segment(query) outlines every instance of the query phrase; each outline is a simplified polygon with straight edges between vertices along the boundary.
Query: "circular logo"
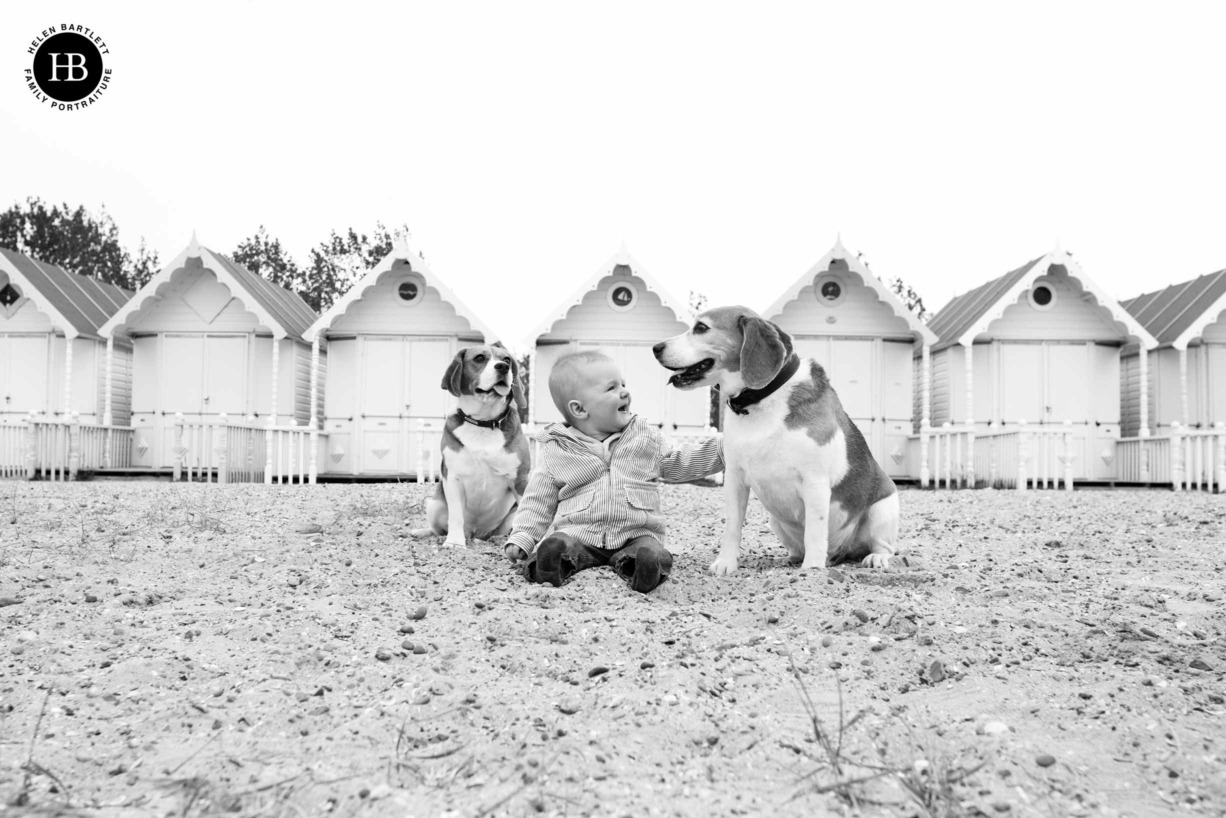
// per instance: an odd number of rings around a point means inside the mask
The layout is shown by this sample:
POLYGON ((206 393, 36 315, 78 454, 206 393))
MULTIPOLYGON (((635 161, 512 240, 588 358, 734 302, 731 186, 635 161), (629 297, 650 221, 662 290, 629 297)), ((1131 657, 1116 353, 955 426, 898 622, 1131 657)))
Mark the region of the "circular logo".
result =
POLYGON ((62 24, 42 30, 31 41, 28 51, 33 57, 30 67, 25 70, 27 86, 39 101, 59 110, 75 110, 95 103, 110 83, 112 71, 104 65, 104 56, 110 53, 105 41, 89 27, 73 24, 62 24))

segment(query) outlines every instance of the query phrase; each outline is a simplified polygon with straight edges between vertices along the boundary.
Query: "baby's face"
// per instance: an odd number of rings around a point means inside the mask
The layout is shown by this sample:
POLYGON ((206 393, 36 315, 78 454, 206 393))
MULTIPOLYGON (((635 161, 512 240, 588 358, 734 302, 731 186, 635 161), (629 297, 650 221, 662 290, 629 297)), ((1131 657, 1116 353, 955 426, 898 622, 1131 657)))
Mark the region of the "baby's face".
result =
POLYGON ((623 430, 633 416, 630 411, 631 397, 619 367, 611 361, 599 361, 590 365, 583 374, 576 398, 589 414, 582 425, 588 427, 585 431, 608 435, 623 430))

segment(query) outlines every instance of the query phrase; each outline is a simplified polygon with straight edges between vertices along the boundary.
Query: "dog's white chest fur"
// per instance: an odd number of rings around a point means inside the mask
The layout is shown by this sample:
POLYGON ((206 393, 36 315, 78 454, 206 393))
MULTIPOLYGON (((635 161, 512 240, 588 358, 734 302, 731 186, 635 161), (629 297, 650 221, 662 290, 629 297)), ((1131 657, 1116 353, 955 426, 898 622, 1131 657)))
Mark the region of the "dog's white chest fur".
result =
POLYGON ((457 427, 452 434, 464 445, 460 450, 447 452, 448 469, 462 479, 492 479, 501 478, 513 485, 520 465, 518 455, 506 449, 506 439, 501 429, 488 429, 465 423, 457 427))
POLYGON ((789 413, 788 398, 791 388, 791 384, 750 408, 746 415, 727 413, 724 442, 726 466, 738 472, 771 514, 782 519, 799 521, 803 516, 802 494, 805 481, 817 474, 828 475, 831 486, 839 485, 848 471, 846 440, 841 429, 837 429, 829 441, 820 445, 805 427, 789 428, 784 421, 789 413))

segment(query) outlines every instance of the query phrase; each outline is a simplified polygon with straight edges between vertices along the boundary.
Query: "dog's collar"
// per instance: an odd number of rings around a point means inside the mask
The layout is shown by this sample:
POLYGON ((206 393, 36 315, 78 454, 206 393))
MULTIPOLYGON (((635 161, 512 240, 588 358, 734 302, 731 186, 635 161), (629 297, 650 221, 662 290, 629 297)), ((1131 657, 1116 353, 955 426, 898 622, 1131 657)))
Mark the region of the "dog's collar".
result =
POLYGON ((494 419, 490 420, 480 420, 469 416, 460 409, 456 408, 456 413, 460 420, 466 423, 483 428, 492 429, 500 427, 510 414, 512 410, 512 402, 508 401, 505 411, 501 415, 494 419))
POLYGON ((731 397, 727 401, 728 405, 735 414, 742 415, 748 414, 748 407, 758 403, 775 392, 798 371, 800 360, 798 354, 792 353, 786 361, 777 375, 764 387, 757 389, 746 388, 736 395, 731 397))

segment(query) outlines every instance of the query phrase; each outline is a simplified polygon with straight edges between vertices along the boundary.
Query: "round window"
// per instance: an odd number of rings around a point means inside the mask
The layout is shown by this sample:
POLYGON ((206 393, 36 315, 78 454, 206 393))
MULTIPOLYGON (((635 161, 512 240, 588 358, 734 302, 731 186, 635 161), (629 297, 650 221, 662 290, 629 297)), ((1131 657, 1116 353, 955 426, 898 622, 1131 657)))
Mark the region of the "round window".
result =
POLYGON ((1045 310, 1049 309, 1054 305, 1055 299, 1055 294, 1051 287, 1046 284, 1039 283, 1033 286, 1029 292, 1029 299, 1032 306, 1038 310, 1045 310))
POLYGON ((611 287, 607 296, 608 302, 611 308, 617 311, 627 311, 633 308, 637 298, 637 292, 634 286, 629 283, 618 283, 611 287))
POLYGON ((400 282, 397 286, 397 294, 401 301, 409 305, 417 303, 421 299, 424 288, 423 283, 414 279, 408 279, 400 282))
POLYGON ((818 277, 815 283, 815 295, 818 302, 826 307, 832 307, 842 302, 845 296, 845 289, 843 283, 837 276, 827 274, 818 277))

